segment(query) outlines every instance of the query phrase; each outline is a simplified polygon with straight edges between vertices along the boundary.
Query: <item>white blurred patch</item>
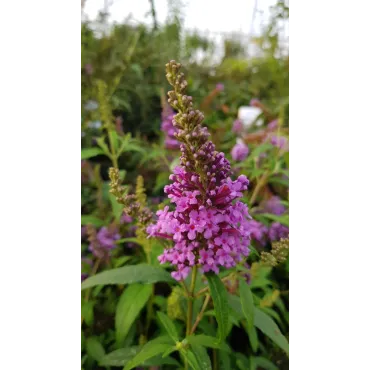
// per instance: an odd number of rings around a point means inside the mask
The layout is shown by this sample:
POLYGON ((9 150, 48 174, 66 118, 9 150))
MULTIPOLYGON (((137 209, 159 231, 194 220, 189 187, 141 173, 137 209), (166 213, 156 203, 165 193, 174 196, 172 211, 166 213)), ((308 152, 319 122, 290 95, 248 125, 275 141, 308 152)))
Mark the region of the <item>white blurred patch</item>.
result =
POLYGON ((250 127, 254 123, 256 123, 256 126, 260 127, 263 123, 262 119, 255 120, 263 113, 261 109, 257 107, 245 106, 243 106, 239 108, 238 113, 238 119, 242 122, 244 127, 246 128, 250 127))

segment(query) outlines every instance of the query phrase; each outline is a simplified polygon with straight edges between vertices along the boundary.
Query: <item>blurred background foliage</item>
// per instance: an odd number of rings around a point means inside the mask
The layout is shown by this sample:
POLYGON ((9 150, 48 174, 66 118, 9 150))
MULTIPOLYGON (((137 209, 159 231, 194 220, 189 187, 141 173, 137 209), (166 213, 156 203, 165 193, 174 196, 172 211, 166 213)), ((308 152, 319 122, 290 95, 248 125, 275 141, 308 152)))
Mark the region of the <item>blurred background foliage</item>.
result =
POLYGON ((116 116, 122 116, 125 132, 138 133, 150 140, 156 139, 159 133, 161 108, 160 97, 162 91, 167 91, 168 86, 163 72, 165 63, 172 59, 181 61, 190 77, 188 94, 193 96, 196 104, 200 103, 218 83, 225 83, 225 89, 218 102, 229 107, 228 116, 235 116, 237 107, 248 104, 251 98, 258 98, 265 104, 278 110, 288 97, 289 59, 287 53, 282 53, 279 37, 279 22, 288 18, 289 14, 288 7, 280 0, 272 10, 270 22, 259 37, 250 38, 250 42, 258 52, 249 56, 239 34, 227 35, 223 39, 224 46, 223 55, 214 63, 216 49, 214 39, 196 31, 188 31, 183 28, 181 6, 175 1, 170 1, 170 8, 166 23, 155 27, 141 24, 133 25, 128 18, 126 23, 113 25, 103 34, 96 31, 96 23, 107 22, 103 13, 96 22, 86 21, 82 23, 81 32, 82 45, 81 49, 82 69, 82 105, 89 100, 96 100, 96 89, 93 81, 103 80, 110 89, 112 107, 116 116), (92 74, 86 73, 86 66, 92 66, 92 74))

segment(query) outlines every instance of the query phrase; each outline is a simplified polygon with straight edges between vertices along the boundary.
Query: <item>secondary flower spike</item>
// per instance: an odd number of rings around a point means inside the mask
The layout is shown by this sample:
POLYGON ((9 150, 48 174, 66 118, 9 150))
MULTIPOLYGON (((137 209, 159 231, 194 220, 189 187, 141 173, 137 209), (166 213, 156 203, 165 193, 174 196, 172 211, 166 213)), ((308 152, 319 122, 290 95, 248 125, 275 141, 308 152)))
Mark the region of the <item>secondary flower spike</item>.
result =
POLYGON ((158 221, 147 228, 149 236, 164 238, 173 241, 174 245, 166 249, 159 259, 161 263, 169 262, 176 267, 176 271, 172 272, 172 276, 179 281, 185 279, 194 265, 201 266, 204 272, 213 271, 218 273, 220 266, 231 268, 249 254, 250 234, 248 226, 249 215, 247 206, 238 199, 242 196, 242 192, 247 189, 249 182, 245 175, 241 175, 234 182, 230 177, 231 173, 230 164, 223 153, 217 152, 213 143, 208 139, 210 135, 206 127, 202 127, 203 115, 200 111, 194 109, 191 97, 184 94, 187 84, 184 74, 180 72, 181 65, 173 61, 166 65, 166 77, 175 90, 168 92, 170 105, 179 112, 174 116, 173 124, 177 131, 175 135, 180 144, 181 153, 180 166, 175 167, 170 178, 172 184, 166 186, 164 190, 170 200, 175 206, 173 211, 167 205, 163 210, 157 211, 158 221))

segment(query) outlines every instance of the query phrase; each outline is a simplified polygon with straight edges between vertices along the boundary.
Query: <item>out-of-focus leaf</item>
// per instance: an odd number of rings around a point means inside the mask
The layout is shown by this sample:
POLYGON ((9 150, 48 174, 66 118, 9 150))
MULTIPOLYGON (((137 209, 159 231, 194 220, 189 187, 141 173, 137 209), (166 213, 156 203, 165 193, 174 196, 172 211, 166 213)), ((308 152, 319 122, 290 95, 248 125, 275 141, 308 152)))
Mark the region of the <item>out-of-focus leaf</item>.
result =
POLYGON ((212 273, 207 273, 206 277, 208 281, 210 292, 213 302, 215 308, 216 318, 218 325, 218 337, 220 341, 221 341, 226 337, 227 333, 229 317, 229 313, 228 298, 226 289, 221 280, 216 274, 212 273))
POLYGON ((104 349, 97 337, 88 337, 86 341, 86 350, 89 356, 98 362, 104 357, 105 353, 104 349))
POLYGON ((248 358, 244 355, 240 353, 236 353, 235 355, 236 359, 236 364, 240 370, 246 370, 250 368, 248 358))
POLYGON ((139 365, 141 365, 146 361, 158 355, 162 355, 165 351, 172 347, 173 346, 169 344, 159 343, 152 341, 148 341, 142 348, 132 359, 127 362, 124 368, 124 370, 130 370, 138 366, 139 365))
POLYGON ((247 321, 247 324, 249 328, 253 327, 254 321, 254 309, 253 296, 250 288, 246 282, 244 280, 240 279, 239 284, 239 289, 241 302, 242 310, 247 321))
POLYGON ((140 346, 132 346, 134 347, 125 348, 121 348, 114 351, 102 357, 99 363, 102 366, 123 366, 140 351, 140 346))
POLYGON ((253 357, 254 362, 257 368, 261 368, 265 370, 279 370, 277 366, 275 366, 272 362, 265 358, 261 357, 253 357))
POLYGON ((224 351, 231 351, 225 342, 220 342, 217 338, 203 334, 199 334, 201 335, 193 335, 189 336, 186 338, 189 344, 194 345, 200 345, 205 347, 217 349, 221 349, 224 351))
POLYGON ((127 287, 122 294, 119 300, 117 305, 115 318, 116 336, 117 343, 121 345, 123 341, 128 333, 130 329, 132 324, 133 324, 148 300, 152 292, 152 285, 133 284, 127 287))
POLYGON ((96 227, 100 227, 105 225, 105 222, 102 220, 94 216, 90 215, 81 215, 81 225, 86 225, 90 224, 96 227))
POLYGON ((123 266, 123 265, 133 257, 129 256, 122 256, 117 258, 116 257, 113 261, 115 269, 116 268, 123 266))
POLYGON ((206 350, 203 346, 199 345, 193 345, 191 346, 193 353, 194 353, 198 363, 201 370, 212 370, 211 361, 206 350))
POLYGON ((192 369, 195 370, 202 370, 202 369, 199 364, 196 356, 193 351, 192 351, 188 349, 186 350, 182 350, 180 351, 183 356, 189 364, 192 369))
POLYGON ((96 141, 99 146, 103 151, 106 155, 110 156, 110 151, 106 143, 105 142, 103 137, 99 137, 101 138, 97 138, 96 141))
POLYGON ((271 214, 265 213, 260 215, 263 216, 271 220, 281 223, 282 225, 289 226, 289 215, 283 215, 279 216, 271 214))
POLYGON ((169 273, 162 268, 148 265, 146 264, 142 264, 138 265, 134 265, 121 267, 116 269, 108 270, 102 272, 88 278, 82 282, 81 287, 82 290, 98 285, 115 285, 139 283, 149 284, 159 282, 167 282, 172 283, 174 280, 169 273))
POLYGON ((85 148, 81 150, 81 160, 85 160, 96 156, 105 154, 102 149, 96 148, 85 148))
POLYGON ((287 340, 282 334, 279 328, 275 322, 265 313, 259 309, 255 307, 255 320, 254 325, 259 329, 289 355, 289 345, 287 340))

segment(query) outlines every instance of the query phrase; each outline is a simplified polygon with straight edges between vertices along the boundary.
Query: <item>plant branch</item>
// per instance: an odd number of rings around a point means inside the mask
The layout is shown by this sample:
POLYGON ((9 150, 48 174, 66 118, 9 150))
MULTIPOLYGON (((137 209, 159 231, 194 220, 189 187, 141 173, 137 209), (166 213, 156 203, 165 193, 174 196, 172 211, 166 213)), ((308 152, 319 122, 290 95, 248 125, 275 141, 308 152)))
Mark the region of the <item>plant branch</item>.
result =
POLYGON ((190 332, 190 335, 194 333, 199 323, 203 317, 205 311, 208 305, 211 296, 208 294, 207 294, 205 299, 201 310, 197 317, 195 322, 190 332))

